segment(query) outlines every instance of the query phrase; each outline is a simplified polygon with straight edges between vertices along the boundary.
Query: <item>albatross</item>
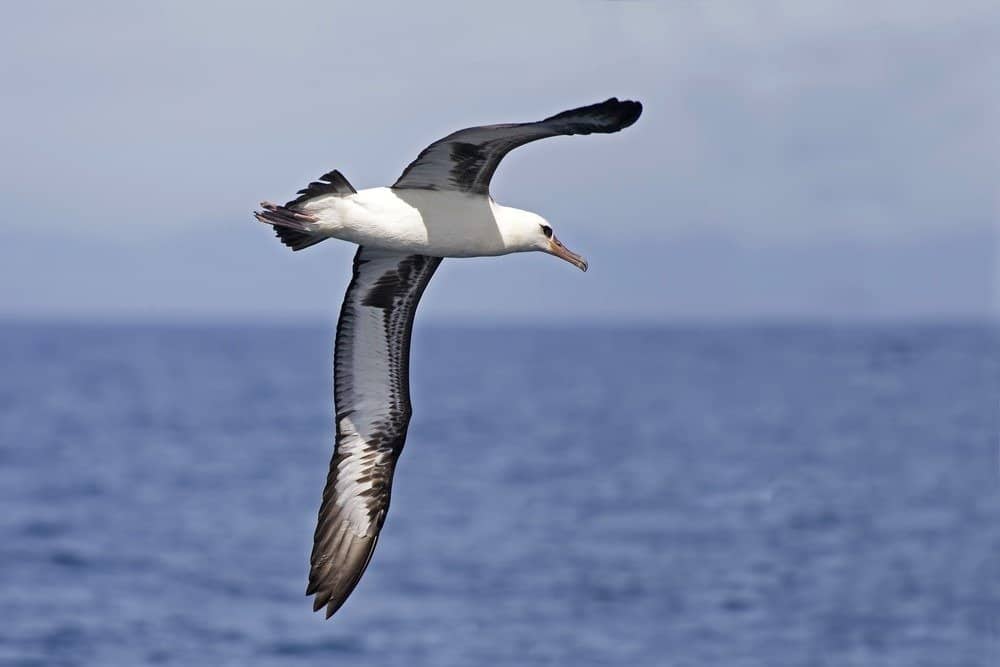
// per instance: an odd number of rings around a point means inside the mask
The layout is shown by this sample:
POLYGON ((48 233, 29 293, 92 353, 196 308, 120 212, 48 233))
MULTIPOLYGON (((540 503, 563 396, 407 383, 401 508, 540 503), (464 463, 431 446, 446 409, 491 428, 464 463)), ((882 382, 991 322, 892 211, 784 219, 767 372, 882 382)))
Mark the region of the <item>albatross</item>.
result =
POLYGON ((536 213, 498 204, 489 193, 490 180, 505 154, 529 142, 554 136, 617 132, 635 123, 643 108, 638 101, 612 99, 569 110, 535 122, 488 125, 459 130, 427 146, 391 186, 356 190, 338 170, 330 171, 298 192, 298 196, 282 206, 263 201, 255 219, 272 226, 281 242, 296 252, 333 237, 359 245, 353 264, 353 275, 341 307, 334 348, 335 445, 315 531, 306 596, 314 595, 314 612, 325 607, 327 619, 343 605, 369 564, 388 511, 395 465, 403 448, 412 412, 409 391, 409 352, 413 320, 421 295, 444 257, 494 256, 535 250, 558 257, 586 272, 587 261, 560 243, 548 221, 536 213))

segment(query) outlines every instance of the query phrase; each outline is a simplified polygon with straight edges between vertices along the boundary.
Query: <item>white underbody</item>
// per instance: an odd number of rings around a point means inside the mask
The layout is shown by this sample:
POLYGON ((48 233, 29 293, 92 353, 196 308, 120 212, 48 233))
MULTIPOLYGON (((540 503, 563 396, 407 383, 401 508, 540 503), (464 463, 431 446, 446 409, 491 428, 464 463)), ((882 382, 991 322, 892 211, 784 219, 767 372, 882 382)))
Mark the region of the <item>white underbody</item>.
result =
POLYGON ((499 255, 528 249, 510 234, 510 221, 536 215, 496 204, 490 197, 447 191, 378 187, 363 190, 348 196, 333 195, 318 197, 301 205, 300 210, 316 217, 318 221, 307 225, 309 231, 371 247, 395 251, 443 257, 467 257, 499 255))

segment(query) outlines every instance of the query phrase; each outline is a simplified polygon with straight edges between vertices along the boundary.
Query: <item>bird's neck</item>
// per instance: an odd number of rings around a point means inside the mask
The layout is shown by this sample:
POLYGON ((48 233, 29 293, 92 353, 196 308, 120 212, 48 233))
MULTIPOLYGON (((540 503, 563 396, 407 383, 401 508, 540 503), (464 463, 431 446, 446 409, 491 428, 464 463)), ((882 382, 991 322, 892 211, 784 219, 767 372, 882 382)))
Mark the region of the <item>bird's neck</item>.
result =
POLYGON ((535 242, 539 225, 540 216, 529 211, 501 205, 494 202, 492 202, 494 218, 505 248, 508 253, 535 250, 535 242))

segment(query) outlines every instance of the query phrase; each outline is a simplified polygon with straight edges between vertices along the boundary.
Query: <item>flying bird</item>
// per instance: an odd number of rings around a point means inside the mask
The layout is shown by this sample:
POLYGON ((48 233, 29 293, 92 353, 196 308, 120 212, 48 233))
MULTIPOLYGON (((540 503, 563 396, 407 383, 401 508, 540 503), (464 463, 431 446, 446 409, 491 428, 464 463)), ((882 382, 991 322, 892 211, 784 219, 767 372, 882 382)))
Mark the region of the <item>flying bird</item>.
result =
POLYGON ((490 180, 504 156, 513 149, 536 140, 564 135, 618 132, 636 122, 643 108, 639 102, 613 99, 559 113, 540 121, 472 127, 450 134, 425 148, 392 186, 356 190, 338 170, 331 171, 298 192, 299 196, 282 206, 264 201, 254 215, 259 221, 272 226, 281 242, 297 252, 331 237, 359 244, 350 281, 340 312, 334 349, 335 445, 315 531, 307 595, 314 595, 314 612, 325 606, 327 619, 339 609, 356 586, 371 559, 388 510, 395 466, 404 444, 411 415, 408 366, 412 325, 418 301, 443 258, 490 256, 541 250, 587 271, 587 261, 561 244, 548 221, 538 214, 498 204, 489 193, 490 180))

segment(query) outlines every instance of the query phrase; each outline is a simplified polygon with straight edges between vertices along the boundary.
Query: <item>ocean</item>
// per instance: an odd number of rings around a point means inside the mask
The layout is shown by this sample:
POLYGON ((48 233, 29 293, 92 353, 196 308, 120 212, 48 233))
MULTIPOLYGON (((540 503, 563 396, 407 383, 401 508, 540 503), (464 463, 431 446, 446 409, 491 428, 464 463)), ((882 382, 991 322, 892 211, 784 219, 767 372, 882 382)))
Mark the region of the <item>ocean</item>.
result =
POLYGON ((313 613, 304 592, 314 523, 332 449, 331 326, 0 324, 0 665, 554 665, 995 667, 1000 664, 1000 337, 988 325, 780 326, 681 326, 654 328, 453 328, 417 322, 412 363, 414 416, 395 480, 392 505, 373 562, 354 594, 330 622, 313 613))

